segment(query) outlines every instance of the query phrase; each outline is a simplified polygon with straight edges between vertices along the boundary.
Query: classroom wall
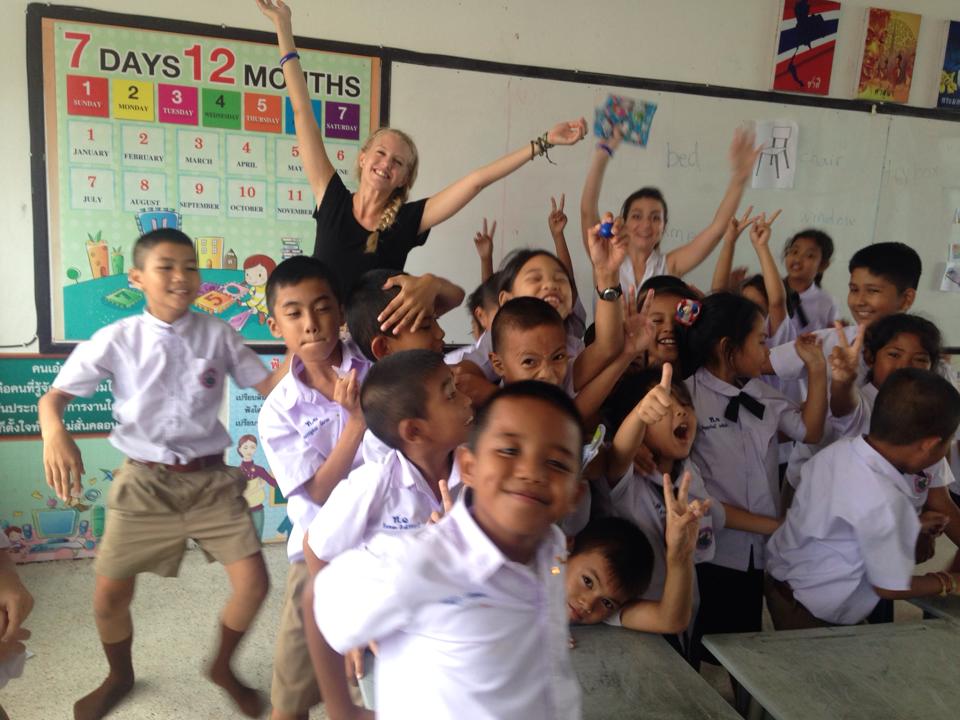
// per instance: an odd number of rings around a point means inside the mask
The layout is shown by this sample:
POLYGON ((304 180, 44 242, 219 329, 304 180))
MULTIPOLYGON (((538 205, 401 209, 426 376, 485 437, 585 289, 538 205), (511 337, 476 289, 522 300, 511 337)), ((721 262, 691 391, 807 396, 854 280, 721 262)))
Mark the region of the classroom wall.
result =
MULTIPOLYGON (((491 60, 764 90, 769 89, 779 4, 774 0, 604 0, 588 4, 573 0, 460 0, 456 3, 438 3, 432 0, 324 2, 301 0, 293 4, 296 31, 308 36, 491 60)), ((0 241, 3 260, 0 273, 4 311, 0 320, 0 345, 15 351, 36 351, 33 293, 33 231, 30 182, 28 109, 26 103, 25 0, 4 0, 5 21, 0 28, 0 50, 6 72, 0 87, 0 105, 5 109, 0 151, 4 166, 0 179, 0 214, 6 231, 0 241)), ((224 0, 200 3, 190 0, 74 0, 70 4, 116 12, 151 15, 258 29, 270 29, 251 0, 224 0)), ((929 105, 933 102, 943 44, 941 19, 960 19, 956 0, 878 0, 872 4, 924 14, 911 104, 929 105)), ((864 0, 844 0, 831 96, 851 96, 862 39, 864 0)))

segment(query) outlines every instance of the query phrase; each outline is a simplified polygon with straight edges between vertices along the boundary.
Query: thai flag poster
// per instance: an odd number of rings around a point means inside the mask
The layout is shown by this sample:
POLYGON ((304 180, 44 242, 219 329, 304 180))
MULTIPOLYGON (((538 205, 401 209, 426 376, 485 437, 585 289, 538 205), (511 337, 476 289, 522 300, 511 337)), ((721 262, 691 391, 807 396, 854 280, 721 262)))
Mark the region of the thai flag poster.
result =
POLYGON ((784 0, 778 40, 773 90, 811 94, 826 95, 829 91, 840 13, 840 3, 823 0, 784 0))

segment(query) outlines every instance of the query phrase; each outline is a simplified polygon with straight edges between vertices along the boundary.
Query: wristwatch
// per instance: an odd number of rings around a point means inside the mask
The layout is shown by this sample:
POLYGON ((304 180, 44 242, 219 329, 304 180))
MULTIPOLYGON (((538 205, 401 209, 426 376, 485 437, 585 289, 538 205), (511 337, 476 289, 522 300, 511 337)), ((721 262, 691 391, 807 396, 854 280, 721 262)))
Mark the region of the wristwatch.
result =
POLYGON ((598 295, 601 300, 610 301, 617 301, 622 295, 622 288, 619 284, 615 286, 609 287, 602 290, 597 288, 598 295))

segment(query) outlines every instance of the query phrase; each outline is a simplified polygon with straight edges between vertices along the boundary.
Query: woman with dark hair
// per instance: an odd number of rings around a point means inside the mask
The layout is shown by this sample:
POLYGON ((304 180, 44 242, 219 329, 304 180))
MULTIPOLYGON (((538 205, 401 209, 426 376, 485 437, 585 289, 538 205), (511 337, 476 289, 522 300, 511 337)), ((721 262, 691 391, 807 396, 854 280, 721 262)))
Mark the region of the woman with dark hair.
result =
MULTIPOLYGON (((657 275, 682 276, 695 268, 709 256, 722 237, 739 204, 747 181, 759 155, 759 148, 754 148, 754 132, 737 129, 729 150, 731 169, 730 181, 714 217, 709 225, 688 242, 665 253, 661 249, 661 242, 668 218, 667 203, 661 191, 654 187, 643 187, 630 194, 623 203, 620 215, 623 221, 622 235, 626 234, 628 242, 627 257, 620 269, 621 286, 625 289, 631 286, 639 287, 645 280, 657 275)), ((612 138, 597 143, 581 196, 581 227, 585 230, 599 222, 599 196, 606 167, 623 140, 616 128, 612 138)))

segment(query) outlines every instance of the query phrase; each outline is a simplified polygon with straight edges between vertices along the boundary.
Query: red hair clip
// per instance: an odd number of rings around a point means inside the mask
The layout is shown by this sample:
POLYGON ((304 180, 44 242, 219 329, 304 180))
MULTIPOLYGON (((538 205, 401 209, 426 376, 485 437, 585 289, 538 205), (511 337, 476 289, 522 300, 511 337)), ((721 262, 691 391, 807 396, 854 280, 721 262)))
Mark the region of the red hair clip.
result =
POLYGON ((687 327, 692 326, 698 318, 701 312, 702 306, 699 301, 691 299, 683 299, 678 302, 675 315, 676 322, 687 327))

